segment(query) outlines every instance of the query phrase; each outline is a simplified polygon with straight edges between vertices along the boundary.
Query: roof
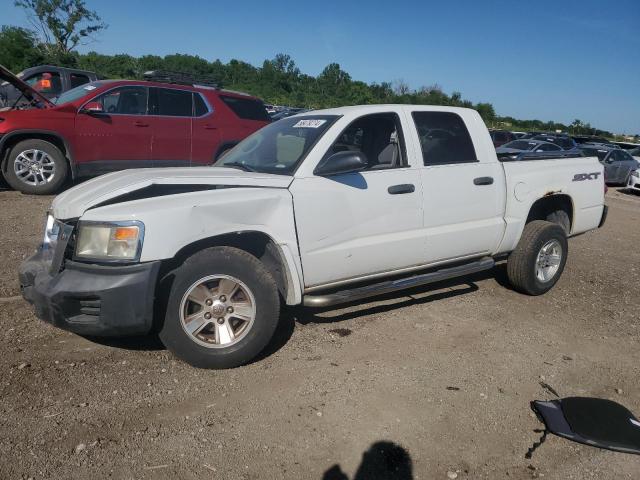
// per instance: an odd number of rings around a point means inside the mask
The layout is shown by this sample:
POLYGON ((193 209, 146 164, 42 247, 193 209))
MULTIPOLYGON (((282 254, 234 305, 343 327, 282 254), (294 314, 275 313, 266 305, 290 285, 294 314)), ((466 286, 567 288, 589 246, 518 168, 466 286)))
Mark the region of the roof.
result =
POLYGON ((90 71, 81 69, 74 68, 62 67, 51 65, 39 65, 27 68, 22 71, 18 74, 19 76, 28 73, 39 71, 53 70, 56 71, 64 71, 74 73, 83 73, 90 74, 95 76, 95 72, 90 71))
POLYGON ((579 143, 578 148, 583 149, 590 149, 606 151, 617 150, 621 150, 619 147, 600 144, 590 143, 583 143, 585 144, 580 144, 579 143))
POLYGON ((405 107, 427 111, 450 112, 456 113, 472 111, 472 109, 460 107, 453 107, 437 105, 419 105, 397 104, 375 104, 371 105, 360 105, 331 108, 319 110, 313 110, 297 114, 297 116, 324 115, 342 115, 364 113, 372 111, 374 112, 378 111, 382 108, 407 108, 405 107))
POLYGON ((220 93, 226 95, 230 95, 241 96, 246 98, 257 99, 257 97, 246 93, 223 89, 216 88, 206 85, 190 85, 144 80, 114 79, 107 79, 103 80, 97 80, 90 83, 109 84, 136 85, 145 86, 151 85, 156 87, 167 88, 173 88, 194 91, 210 91, 220 93))

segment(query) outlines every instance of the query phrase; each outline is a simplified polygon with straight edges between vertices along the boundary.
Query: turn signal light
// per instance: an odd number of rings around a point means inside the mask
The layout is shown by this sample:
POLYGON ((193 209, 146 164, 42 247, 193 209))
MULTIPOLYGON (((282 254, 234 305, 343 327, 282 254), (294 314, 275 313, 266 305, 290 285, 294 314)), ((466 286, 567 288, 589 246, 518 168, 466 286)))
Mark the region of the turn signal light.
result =
POLYGON ((116 228, 113 234, 114 240, 133 240, 137 239, 138 235, 138 226, 133 226, 131 227, 120 227, 116 228))

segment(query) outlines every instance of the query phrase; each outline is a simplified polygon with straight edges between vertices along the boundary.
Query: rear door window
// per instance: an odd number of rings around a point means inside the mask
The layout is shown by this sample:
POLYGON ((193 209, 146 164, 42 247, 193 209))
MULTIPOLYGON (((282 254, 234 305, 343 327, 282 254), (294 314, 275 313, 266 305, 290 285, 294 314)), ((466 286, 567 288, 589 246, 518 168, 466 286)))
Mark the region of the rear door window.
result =
POLYGON ((422 151, 424 166, 435 165, 479 162, 469 133, 463 120, 458 114, 451 112, 413 112, 412 115, 418 134, 422 151))
POLYGON ((263 103, 255 99, 233 97, 224 95, 220 95, 220 98, 239 118, 247 120, 266 121, 271 120, 263 103))
POLYGON ((562 150, 560 146, 553 144, 548 143, 544 144, 540 144, 536 149, 538 151, 557 151, 562 150))
POLYGON ((156 88, 151 89, 150 115, 170 116, 189 117, 193 116, 193 97, 192 92, 178 89, 156 88))

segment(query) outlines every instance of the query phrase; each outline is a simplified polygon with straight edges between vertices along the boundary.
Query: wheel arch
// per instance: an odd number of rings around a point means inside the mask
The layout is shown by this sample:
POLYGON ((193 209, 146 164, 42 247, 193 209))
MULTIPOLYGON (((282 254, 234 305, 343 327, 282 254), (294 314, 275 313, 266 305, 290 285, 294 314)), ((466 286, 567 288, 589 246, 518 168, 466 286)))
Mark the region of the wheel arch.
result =
POLYGON ((565 211, 569 218, 569 232, 573 231, 574 219, 574 203, 572 197, 565 193, 549 193, 534 201, 529 209, 525 225, 535 220, 546 220, 551 213, 558 211, 565 211))
POLYGON ((292 259, 287 253, 285 248, 281 246, 269 235, 259 230, 243 231, 223 234, 200 239, 184 246, 176 253, 174 257, 163 262, 164 263, 160 278, 167 276, 190 256, 206 248, 223 246, 237 248, 251 254, 263 263, 276 282, 280 294, 287 304, 297 304, 301 302, 301 282, 292 259))
POLYGON ((45 130, 17 130, 4 135, 0 139, 0 167, 3 174, 7 172, 9 154, 12 148, 21 141, 34 139, 46 141, 52 144, 61 150, 69 165, 72 177, 76 178, 76 170, 72 152, 69 142, 63 136, 56 132, 45 130))

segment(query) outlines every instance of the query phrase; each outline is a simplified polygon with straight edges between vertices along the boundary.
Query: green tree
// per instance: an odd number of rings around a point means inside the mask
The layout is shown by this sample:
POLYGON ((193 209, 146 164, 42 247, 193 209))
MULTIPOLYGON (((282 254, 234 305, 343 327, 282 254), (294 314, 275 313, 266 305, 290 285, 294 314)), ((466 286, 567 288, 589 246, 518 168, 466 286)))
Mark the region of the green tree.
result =
POLYGON ((24 9, 30 21, 41 37, 42 43, 49 48, 56 54, 64 56, 70 54, 78 45, 86 43, 91 40, 93 35, 108 27, 101 20, 97 13, 87 8, 83 0, 15 0, 15 5, 24 9))
POLYGON ((24 28, 4 25, 0 28, 0 64, 5 66, 10 70, 17 72, 34 65, 42 63, 44 56, 41 50, 38 46, 36 37, 34 33, 24 28))

